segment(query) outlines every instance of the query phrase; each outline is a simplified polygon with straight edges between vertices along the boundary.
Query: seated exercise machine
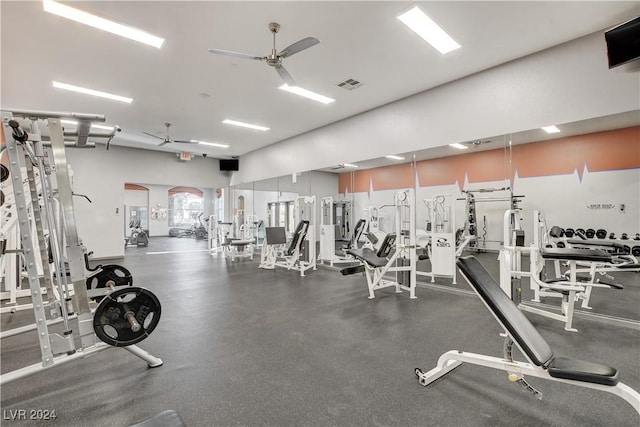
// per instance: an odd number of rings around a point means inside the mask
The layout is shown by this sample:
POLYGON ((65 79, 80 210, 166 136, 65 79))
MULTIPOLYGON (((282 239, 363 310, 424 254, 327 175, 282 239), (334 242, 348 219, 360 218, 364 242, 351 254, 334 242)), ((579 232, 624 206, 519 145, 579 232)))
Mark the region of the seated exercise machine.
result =
POLYGON ((499 254, 500 268, 500 284, 504 292, 517 303, 521 310, 544 316, 565 323, 565 330, 574 332, 578 331, 572 326, 575 302, 587 297, 587 291, 589 287, 602 287, 612 289, 622 289, 621 285, 606 281, 579 281, 577 273, 577 263, 611 264, 612 260, 611 254, 599 249, 549 248, 540 246, 538 236, 539 226, 535 223, 534 242, 529 246, 525 246, 524 231, 519 227, 518 211, 512 210, 506 210, 504 217, 504 245, 499 254), (552 297, 561 299, 561 313, 556 313, 534 305, 520 303, 519 293, 513 291, 514 283, 523 277, 529 278, 530 287, 534 292, 533 302, 539 303, 541 297, 552 297), (541 278, 546 260, 553 261, 562 261, 568 264, 570 270, 566 276, 544 280, 541 278), (528 271, 524 271, 521 266, 521 257, 523 253, 528 253, 530 266, 528 271))
POLYGON ((87 290, 87 274, 84 263, 84 249, 78 236, 66 150, 65 133, 60 119, 69 118, 79 121, 76 146, 86 146, 86 138, 91 136, 91 122, 104 122, 104 116, 68 113, 2 110, 2 130, 7 149, 17 217, 35 321, 34 325, 18 328, 19 332, 2 334, 2 339, 35 329, 41 353, 41 362, 0 375, 0 386, 60 364, 78 360, 111 347, 121 347, 146 362, 149 367, 157 367, 163 364, 162 360, 148 353, 135 345, 150 335, 160 320, 161 308, 159 300, 151 291, 139 287, 115 285, 114 281, 108 281, 103 289, 87 290), (47 156, 38 126, 44 121, 47 127, 51 149, 47 156), (70 274, 52 274, 46 242, 48 234, 55 271, 62 272, 68 264, 70 274), (63 323, 63 333, 52 332, 48 328, 55 323, 63 323), (37 255, 41 259, 43 274, 39 276, 36 264, 37 255), (56 218, 53 207, 56 202, 63 213, 56 218), (89 297, 95 293, 102 299, 97 305, 89 297), (40 197, 34 170, 39 170, 40 197), (24 174, 29 185, 28 190, 24 189, 24 174), (43 299, 43 287, 47 290, 47 301, 43 299), (34 228, 30 223, 29 216, 34 218, 34 228), (28 134, 21 126, 28 126, 28 134), (72 328, 71 321, 77 322, 72 328))
POLYGON ((304 261, 304 246, 309 230, 310 225, 309 221, 301 220, 298 224, 288 245, 287 244, 286 233, 284 227, 266 227, 265 232, 266 233, 261 254, 261 261, 258 268, 269 269, 274 269, 278 267, 299 271, 301 276, 304 277, 307 270, 311 269, 316 270, 315 262, 304 261))
POLYGON ((366 247, 346 251, 363 264, 362 266, 350 267, 341 270, 343 275, 365 272, 369 294, 369 299, 375 298, 375 291, 381 289, 394 286, 396 293, 400 293, 404 290, 408 291, 412 299, 416 298, 415 292, 416 282, 416 258, 415 211, 414 207, 415 197, 413 189, 406 189, 394 193, 394 204, 396 212, 395 222, 396 228, 395 233, 390 233, 385 236, 377 250, 366 247), (385 278, 386 273, 395 273, 395 278, 385 278))
POLYGON ((367 219, 361 219, 356 223, 348 243, 340 248, 340 254, 336 253, 336 229, 340 227, 333 223, 333 211, 334 205, 332 197, 326 197, 321 199, 321 213, 320 236, 320 253, 318 259, 322 263, 327 262, 332 266, 335 264, 342 264, 346 263, 350 264, 358 262, 346 252, 349 250, 358 248, 358 243, 367 228, 367 219))
POLYGON ((543 395, 525 380, 526 375, 611 393, 627 401, 640 414, 640 394, 629 386, 619 382, 617 369, 604 365, 563 357, 557 357, 549 345, 530 322, 503 291, 477 259, 473 257, 458 258, 457 264, 463 276, 504 330, 506 335, 504 346, 504 357, 500 358, 454 350, 444 353, 439 359, 436 367, 426 373, 416 367, 415 372, 421 385, 426 386, 449 373, 463 363, 467 363, 507 371, 509 381, 518 383, 540 400, 543 395), (513 361, 512 351, 514 342, 529 362, 513 361))

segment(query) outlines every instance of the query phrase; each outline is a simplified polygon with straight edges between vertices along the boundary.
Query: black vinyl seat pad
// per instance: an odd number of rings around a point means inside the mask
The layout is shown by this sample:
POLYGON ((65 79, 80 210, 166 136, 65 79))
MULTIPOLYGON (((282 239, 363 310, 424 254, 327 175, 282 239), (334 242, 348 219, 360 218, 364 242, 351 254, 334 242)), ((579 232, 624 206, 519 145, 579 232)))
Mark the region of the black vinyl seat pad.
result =
POLYGON ((384 267, 388 262, 387 258, 378 257, 374 251, 368 248, 361 248, 359 249, 351 249, 347 250, 347 253, 362 261, 371 266, 377 268, 384 267))
POLYGON ((607 241, 590 239, 586 240, 576 239, 569 239, 566 241, 570 244, 578 246, 594 246, 612 248, 623 250, 625 245, 617 242, 611 241, 607 241))
POLYGON ((550 377, 600 384, 608 386, 614 386, 619 382, 617 369, 601 364, 574 359, 563 357, 555 357, 548 367, 550 377))
POLYGON ((550 376, 556 378, 614 386, 618 383, 618 373, 616 369, 605 365, 563 357, 554 357, 553 351, 545 340, 509 297, 505 294, 493 278, 474 256, 458 258, 457 265, 476 292, 500 321, 509 334, 531 361, 537 366, 546 367, 550 376))
POLYGON ((612 258, 610 254, 600 249, 583 249, 561 248, 545 248, 540 251, 542 258, 546 259, 569 260, 602 262, 611 262, 612 258))

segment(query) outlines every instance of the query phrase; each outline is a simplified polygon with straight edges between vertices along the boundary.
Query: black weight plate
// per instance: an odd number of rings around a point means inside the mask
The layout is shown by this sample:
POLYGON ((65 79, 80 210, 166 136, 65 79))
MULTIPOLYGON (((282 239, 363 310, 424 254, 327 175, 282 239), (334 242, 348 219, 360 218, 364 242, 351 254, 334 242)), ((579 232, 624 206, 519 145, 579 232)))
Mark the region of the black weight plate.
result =
POLYGON ((2 206, 4 204, 5 198, 4 192, 1 189, 0 192, 0 206, 2 206))
POLYGON ((0 182, 3 182, 7 180, 10 174, 9 170, 4 164, 0 164, 0 182))
POLYGON ((132 286, 133 282, 132 275, 127 268, 117 265, 103 265, 100 272, 87 278, 86 283, 87 289, 105 288, 108 281, 112 281, 116 284, 113 286, 132 286))
POLYGON ((632 255, 636 256, 640 256, 640 246, 634 246, 631 250, 632 255))
POLYGON ((598 229, 595 234, 597 238, 601 239, 605 239, 607 235, 607 231, 604 229, 598 229))
POLYGON ((99 339, 106 343, 117 347, 136 344, 148 337, 158 324, 161 314, 161 305, 156 296, 149 290, 137 287, 130 287, 117 290, 104 297, 96 309, 93 322, 94 330, 99 339), (136 332, 132 331, 131 325, 124 316, 129 311, 133 313, 141 328, 136 332))
POLYGON ((565 231, 565 236, 568 238, 570 238, 574 236, 575 232, 573 228, 567 228, 565 231))
POLYGON ((585 234, 588 239, 591 239, 595 237, 596 233, 597 232, 593 229, 590 228, 586 230, 585 234))

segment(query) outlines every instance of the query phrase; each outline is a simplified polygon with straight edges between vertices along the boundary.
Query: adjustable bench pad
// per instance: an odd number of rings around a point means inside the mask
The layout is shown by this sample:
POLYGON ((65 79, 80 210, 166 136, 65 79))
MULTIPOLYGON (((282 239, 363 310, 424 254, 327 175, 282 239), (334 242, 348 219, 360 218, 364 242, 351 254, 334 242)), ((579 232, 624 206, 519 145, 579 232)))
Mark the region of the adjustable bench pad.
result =
POLYGON ((581 246, 596 246, 613 248, 618 249, 624 249, 624 245, 616 242, 610 241, 596 240, 592 239, 590 240, 572 239, 568 239, 567 242, 573 245, 581 246))
POLYGON ((375 252, 368 248, 362 248, 360 249, 353 249, 347 250, 347 253, 351 255, 373 267, 377 268, 385 266, 389 261, 385 258, 378 257, 375 252))
POLYGON ((481 298, 496 316, 512 338, 522 349, 533 363, 539 366, 546 366, 553 358, 553 352, 549 345, 525 316, 504 292, 493 278, 475 257, 470 256, 458 258, 457 264, 460 270, 481 298))
POLYGON ((570 260, 582 261, 611 262, 611 255, 600 249, 582 249, 560 248, 546 248, 541 251, 541 256, 545 259, 570 260))
POLYGON ((600 384, 610 386, 615 386, 618 382, 618 372, 615 368, 600 364, 563 357, 557 357, 548 365, 548 371, 551 377, 600 384))
POLYGON ((254 242, 252 239, 232 239, 229 243, 229 245, 234 246, 242 246, 246 245, 251 244, 254 242))

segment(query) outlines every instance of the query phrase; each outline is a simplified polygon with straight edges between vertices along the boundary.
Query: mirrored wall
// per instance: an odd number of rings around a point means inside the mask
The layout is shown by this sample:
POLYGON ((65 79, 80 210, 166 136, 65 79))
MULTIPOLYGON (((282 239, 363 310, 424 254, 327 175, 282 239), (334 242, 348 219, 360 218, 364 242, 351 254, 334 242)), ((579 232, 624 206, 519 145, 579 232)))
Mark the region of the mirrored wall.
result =
MULTIPOLYGON (((238 224, 249 223, 259 225, 258 235, 263 237, 264 227, 285 227, 290 234, 296 226, 295 199, 315 195, 316 241, 317 245, 327 233, 321 226, 329 225, 336 250, 352 239, 358 220, 376 221, 380 233, 390 233, 396 230, 395 194, 401 189, 412 189, 414 196, 415 227, 417 234, 446 228, 454 233, 457 246, 464 245, 464 252, 494 261, 494 277, 500 276, 495 257, 504 246, 505 233, 520 227, 524 233, 523 244, 556 245, 568 236, 553 240, 548 233, 551 227, 606 233, 606 240, 627 246, 629 254, 636 253, 640 259, 640 240, 634 240, 640 229, 640 165, 638 159, 629 159, 629 153, 637 153, 640 114, 636 111, 621 115, 562 125, 562 136, 558 137, 537 129, 510 135, 484 136, 457 144, 405 153, 390 152, 386 158, 367 159, 351 164, 339 164, 320 170, 308 171, 232 187, 229 191, 228 221, 233 233, 239 233, 238 224), (440 206, 441 196, 447 196, 447 206, 440 206), (516 210, 516 215, 504 217, 507 210, 516 210)), ((578 301, 575 309, 640 321, 640 285, 637 273, 615 272, 625 290, 594 288, 588 310, 578 301)), ((433 271, 427 248, 418 247, 417 270, 433 271)), ((455 284, 450 278, 434 277, 433 284, 468 289, 459 276, 455 284)), ((523 301, 532 299, 533 293, 526 279, 521 284, 523 301)), ((548 278, 556 272, 553 263, 547 263, 548 278)), ((430 277, 420 277, 425 284, 433 283, 430 277)))

